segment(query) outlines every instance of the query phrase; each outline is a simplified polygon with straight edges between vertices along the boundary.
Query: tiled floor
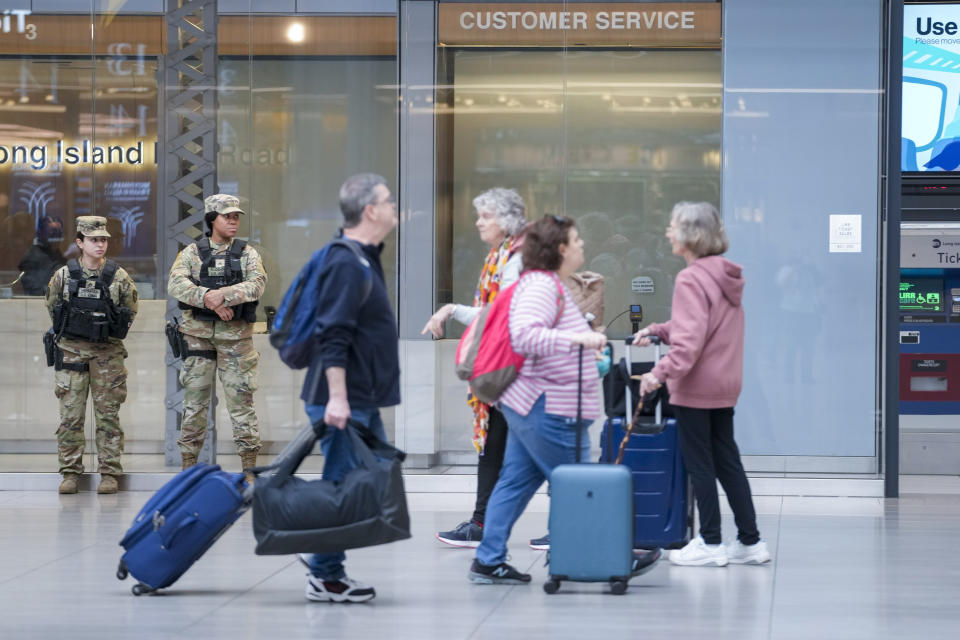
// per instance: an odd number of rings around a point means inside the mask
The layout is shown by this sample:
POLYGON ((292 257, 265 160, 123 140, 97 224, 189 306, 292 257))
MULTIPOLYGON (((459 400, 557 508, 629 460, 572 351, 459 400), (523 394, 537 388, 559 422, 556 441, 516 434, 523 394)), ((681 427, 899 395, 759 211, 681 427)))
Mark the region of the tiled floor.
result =
MULTIPOLYGON (((529 550, 523 542, 545 532, 548 498, 538 495, 515 528, 510 551, 515 565, 534 574, 532 586, 480 586, 467 583, 466 572, 472 553, 443 546, 432 537, 435 530, 456 525, 472 499, 468 494, 410 494, 414 533, 412 540, 349 553, 348 572, 375 585, 379 596, 368 604, 352 605, 308 603, 303 599, 304 569, 290 557, 255 557, 249 515, 244 516, 178 583, 161 595, 136 597, 130 594, 131 579, 120 583, 113 574, 121 551, 116 543, 149 493, 139 491, 104 497, 89 492, 64 497, 52 492, 0 492, 0 638, 140 639, 341 638, 405 638, 454 640, 464 638, 685 638, 868 639, 957 638, 960 627, 960 565, 955 554, 956 531, 960 530, 960 495, 947 491, 956 484, 956 478, 908 480, 924 491, 891 502, 875 498, 757 498, 759 524, 775 558, 768 566, 729 566, 723 569, 674 567, 666 563, 633 582, 625 596, 606 595, 601 584, 564 584, 559 594, 547 596, 540 587, 545 576, 544 553, 529 550)), ((727 513, 724 530, 729 536, 733 523, 727 513)))

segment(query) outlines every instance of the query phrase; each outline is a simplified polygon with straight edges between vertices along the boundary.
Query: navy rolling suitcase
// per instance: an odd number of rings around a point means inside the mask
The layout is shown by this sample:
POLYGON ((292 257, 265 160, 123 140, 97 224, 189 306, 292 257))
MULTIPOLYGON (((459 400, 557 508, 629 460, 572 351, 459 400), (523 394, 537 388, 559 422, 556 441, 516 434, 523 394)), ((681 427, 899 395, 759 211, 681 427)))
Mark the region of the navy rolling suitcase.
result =
MULTIPOLYGON (((546 593, 551 594, 557 591, 564 580, 588 582, 609 582, 612 593, 619 595, 626 591, 634 559, 632 541, 633 533, 631 473, 623 465, 600 464, 564 464, 555 467, 550 476, 551 496, 549 518, 550 549, 548 557, 550 577, 543 587, 546 593)), ((579 463, 582 431, 577 432, 576 459, 579 463)), ((580 381, 578 381, 578 424, 580 415, 580 381)))
POLYGON ((125 550, 117 570, 118 579, 123 580, 130 574, 139 582, 132 587, 133 595, 139 595, 170 586, 205 553, 209 547, 249 508, 249 498, 244 496, 248 487, 243 473, 230 473, 222 471, 218 465, 197 464, 174 477, 151 497, 138 514, 120 544, 125 550))
MULTIPOLYGON (((608 416, 601 437, 602 452, 601 461, 610 462, 622 460, 623 465, 631 471, 633 483, 633 546, 638 549, 655 548, 679 549, 689 542, 693 534, 694 506, 692 490, 679 448, 677 425, 674 419, 661 419, 662 402, 657 402, 653 419, 640 415, 644 404, 638 400, 634 416, 634 427, 628 440, 624 440, 627 423, 626 416, 608 416)), ((625 407, 628 412, 632 406, 631 387, 628 383, 625 392, 626 396, 625 407)), ((633 338, 627 338, 625 357, 628 368, 632 367, 630 359, 630 346, 633 338)), ((660 341, 652 336, 655 347, 655 359, 660 357, 660 341)))

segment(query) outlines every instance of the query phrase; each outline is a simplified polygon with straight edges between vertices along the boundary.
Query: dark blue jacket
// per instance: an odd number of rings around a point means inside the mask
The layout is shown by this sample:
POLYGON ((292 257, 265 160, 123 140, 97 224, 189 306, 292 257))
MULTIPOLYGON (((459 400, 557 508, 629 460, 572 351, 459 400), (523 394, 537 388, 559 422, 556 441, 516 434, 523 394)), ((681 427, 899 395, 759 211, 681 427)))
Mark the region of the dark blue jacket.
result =
POLYGON ((325 371, 328 367, 344 367, 350 407, 386 407, 400 403, 398 336, 397 324, 387 292, 380 256, 383 246, 356 244, 371 265, 367 270, 348 247, 332 246, 320 275, 317 324, 318 356, 309 367, 300 396, 308 404, 326 405, 329 397, 325 371), (364 281, 367 277, 372 279, 369 297, 363 302, 364 281))

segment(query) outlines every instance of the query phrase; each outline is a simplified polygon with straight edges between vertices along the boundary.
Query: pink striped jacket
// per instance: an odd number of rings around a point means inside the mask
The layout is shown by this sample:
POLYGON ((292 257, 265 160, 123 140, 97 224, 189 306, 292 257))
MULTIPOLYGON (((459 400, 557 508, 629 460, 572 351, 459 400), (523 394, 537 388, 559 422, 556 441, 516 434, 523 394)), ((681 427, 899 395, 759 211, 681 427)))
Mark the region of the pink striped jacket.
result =
MULTIPOLYGON (((563 309, 557 321, 558 278, 553 274, 541 271, 525 272, 516 286, 511 303, 509 325, 512 348, 526 358, 517 378, 501 397, 501 402, 521 415, 527 415, 540 395, 546 394, 546 413, 575 418, 577 414, 577 392, 579 347, 561 334, 587 332, 591 330, 565 285, 560 283, 564 299, 563 309)), ((582 419, 592 420, 601 417, 603 413, 596 360, 593 350, 584 349, 582 361, 582 419)))

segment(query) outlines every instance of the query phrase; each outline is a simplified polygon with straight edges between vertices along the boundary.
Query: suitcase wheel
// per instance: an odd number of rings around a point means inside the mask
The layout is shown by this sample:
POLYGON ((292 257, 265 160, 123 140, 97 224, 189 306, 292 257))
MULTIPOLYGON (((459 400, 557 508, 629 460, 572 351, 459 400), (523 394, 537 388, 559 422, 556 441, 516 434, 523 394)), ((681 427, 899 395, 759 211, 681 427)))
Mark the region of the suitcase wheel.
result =
POLYGON ((146 585, 141 583, 137 583, 132 587, 131 591, 134 596, 138 596, 149 593, 153 590, 146 585))
POLYGON ((119 564, 117 569, 116 576, 121 581, 126 579, 129 574, 128 569, 124 561, 122 559, 119 564))
POLYGON ((625 580, 618 578, 611 578, 610 583, 610 587, 612 595, 622 595, 626 592, 627 588, 627 583, 625 580))
POLYGON ((551 579, 544 583, 543 588, 546 594, 555 594, 559 590, 560 586, 560 581, 552 577, 551 579))

